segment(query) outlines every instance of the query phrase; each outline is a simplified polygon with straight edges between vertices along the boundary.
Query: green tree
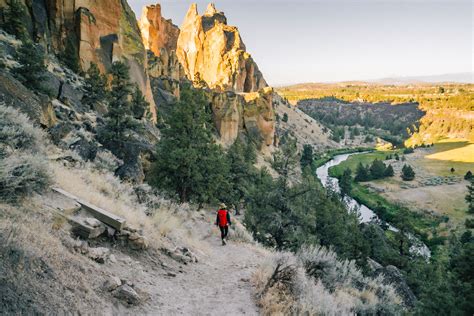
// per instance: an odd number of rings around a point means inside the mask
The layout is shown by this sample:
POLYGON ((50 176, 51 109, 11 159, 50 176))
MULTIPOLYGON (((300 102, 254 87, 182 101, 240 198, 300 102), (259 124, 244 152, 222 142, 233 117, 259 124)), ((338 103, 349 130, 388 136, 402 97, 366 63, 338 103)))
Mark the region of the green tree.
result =
POLYGON ((405 181, 412 181, 415 177, 415 173, 411 166, 405 164, 402 169, 402 171, 401 178, 405 181))
POLYGON ((146 100, 141 91, 137 84, 136 85, 132 95, 131 105, 134 118, 139 120, 143 118, 146 112, 150 105, 146 100))
POLYGON ((156 155, 157 159, 153 166, 150 177, 150 182, 155 186, 166 191, 177 194, 181 202, 194 201, 201 203, 214 201, 228 195, 230 190, 229 178, 229 166, 223 151, 220 146, 215 143, 210 126, 212 125, 211 118, 207 110, 208 102, 203 92, 187 87, 182 89, 180 101, 173 106, 169 117, 165 122, 165 127, 161 130, 162 137, 157 146, 156 155))
POLYGON ((313 148, 311 145, 307 144, 306 143, 303 147, 303 150, 302 155, 300 161, 301 167, 303 170, 306 166, 310 166, 311 168, 313 161, 313 148))
POLYGON ((286 123, 287 121, 288 123, 288 115, 289 114, 285 113, 283 115, 282 121, 286 123))
POLYGON ((256 161, 256 153, 255 146, 250 141, 245 145, 239 137, 230 147, 227 154, 227 158, 229 163, 229 175, 228 179, 230 184, 230 192, 228 196, 221 199, 235 206, 236 214, 240 214, 240 206, 242 202, 247 195, 250 188, 255 180, 257 174, 257 170, 253 165, 256 161))
POLYGON ((468 203, 468 212, 472 214, 474 214, 474 179, 471 178, 469 181, 470 182, 468 186, 467 185, 468 192, 466 196, 465 197, 466 202, 468 203))
POLYGON ((7 3, 8 7, 5 11, 5 23, 3 26, 6 32, 10 34, 15 35, 19 40, 25 41, 27 33, 26 27, 23 19, 26 13, 23 4, 18 0, 8 0, 7 3))
POLYGON ((392 166, 393 165, 388 165, 384 172, 384 177, 393 177, 394 175, 394 170, 392 166))
POLYGON ((386 166, 381 160, 375 159, 372 163, 369 169, 370 171, 371 178, 376 179, 380 179, 384 177, 385 169, 386 171, 386 166))
POLYGON ((98 137, 104 146, 113 152, 117 156, 127 162, 136 162, 140 153, 143 149, 142 144, 139 140, 139 136, 142 132, 142 124, 132 116, 131 102, 129 101, 131 92, 131 87, 128 67, 125 63, 117 61, 113 63, 110 73, 112 77, 111 90, 108 96, 108 111, 105 116, 106 120, 105 125, 99 129, 98 137))
POLYGON ((41 84, 46 68, 44 61, 44 54, 41 48, 37 47, 30 41, 25 41, 22 45, 17 52, 16 58, 19 64, 18 67, 13 69, 13 73, 15 77, 27 87, 36 90, 41 91, 42 89, 41 84))
POLYGON ((342 193, 346 194, 350 194, 350 193, 352 189, 352 171, 348 168, 346 168, 343 173, 339 181, 339 183, 342 193))
POLYGON ((471 171, 470 170, 468 171, 467 172, 464 177, 465 180, 469 180, 473 178, 473 175, 471 171))
POLYGON ((370 179, 370 173, 368 168, 361 163, 359 163, 357 167, 356 172, 355 180, 356 182, 360 182, 369 181, 370 179))
POLYGON ((85 91, 83 99, 82 98, 83 103, 89 105, 91 109, 95 109, 97 104, 102 102, 106 100, 107 94, 107 80, 106 76, 101 74, 99 69, 95 63, 92 63, 86 73, 86 75, 84 87, 85 91))
POLYGON ((81 69, 80 67, 79 56, 78 47, 74 40, 75 37, 69 36, 66 40, 64 51, 59 55, 59 59, 70 69, 74 72, 79 73, 81 69))

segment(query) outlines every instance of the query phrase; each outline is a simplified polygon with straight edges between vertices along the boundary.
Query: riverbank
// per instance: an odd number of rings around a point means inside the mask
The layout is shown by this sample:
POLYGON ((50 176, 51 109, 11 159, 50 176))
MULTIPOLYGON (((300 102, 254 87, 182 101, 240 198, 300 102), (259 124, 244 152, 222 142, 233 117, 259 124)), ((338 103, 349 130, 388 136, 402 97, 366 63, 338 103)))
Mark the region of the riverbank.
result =
MULTIPOLYGON (((435 246, 443 244, 448 234, 446 230, 446 223, 450 218, 435 213, 411 208, 397 202, 391 201, 383 196, 383 190, 376 190, 377 184, 393 180, 379 180, 368 182, 359 183, 352 180, 352 189, 349 195, 359 203, 365 205, 374 211, 381 220, 389 223, 395 226, 400 227, 417 235, 431 248, 435 246)), ((380 151, 363 154, 354 155, 345 161, 329 169, 329 176, 339 179, 346 167, 351 169, 354 174, 358 164, 361 163, 366 165, 371 163, 374 159, 385 160, 387 156, 393 156, 397 154, 401 157, 405 157, 409 160, 411 155, 402 156, 402 150, 393 150, 389 151, 380 151)))

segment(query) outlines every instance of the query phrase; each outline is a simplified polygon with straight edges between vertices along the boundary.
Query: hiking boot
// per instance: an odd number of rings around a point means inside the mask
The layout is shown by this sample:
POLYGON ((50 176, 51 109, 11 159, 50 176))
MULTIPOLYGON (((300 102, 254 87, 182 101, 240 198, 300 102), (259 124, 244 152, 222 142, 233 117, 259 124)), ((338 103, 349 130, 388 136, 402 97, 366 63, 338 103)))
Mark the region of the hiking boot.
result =
POLYGON ((226 240, 224 239, 222 239, 222 244, 223 246, 226 245, 226 240))

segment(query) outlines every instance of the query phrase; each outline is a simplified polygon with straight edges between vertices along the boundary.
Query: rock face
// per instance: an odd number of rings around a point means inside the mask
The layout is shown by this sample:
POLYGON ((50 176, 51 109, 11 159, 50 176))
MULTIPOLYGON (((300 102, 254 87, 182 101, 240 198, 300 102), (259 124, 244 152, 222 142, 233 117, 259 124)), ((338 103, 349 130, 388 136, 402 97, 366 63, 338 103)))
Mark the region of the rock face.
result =
MULTIPOLYGON (((123 60, 127 62, 130 67, 130 75, 133 82, 137 83, 151 106, 149 111, 156 117, 155 105, 147 72, 147 59, 146 50, 141 38, 140 31, 135 16, 126 1, 118 0, 76 0, 72 1, 56 0, 48 0, 44 1, 22 1, 26 6, 25 21, 31 36, 45 47, 50 53, 61 54, 65 50, 67 45, 71 45, 77 53, 82 70, 87 70, 92 62, 96 63, 104 73, 114 61, 123 60)), ((0 8, 5 7, 5 0, 0 0, 0 8)))
POLYGON ((254 92, 267 86, 262 74, 246 49, 237 27, 227 25, 227 19, 223 13, 217 11, 213 4, 209 5, 204 15, 198 15, 197 4, 192 4, 181 27, 181 31, 177 43, 177 56, 184 68, 187 76, 191 81, 204 80, 211 89, 217 89, 225 91, 244 92, 254 92))
POLYGON ((145 6, 143 9, 141 18, 139 24, 141 30, 141 34, 145 48, 153 52, 157 56, 161 56, 161 50, 164 49, 169 53, 176 50, 178 37, 180 32, 179 28, 170 21, 162 17, 161 12, 161 7, 160 3, 155 5, 145 6))
POLYGON ((211 98, 211 103, 213 115, 213 119, 216 125, 220 138, 221 143, 226 146, 231 145, 236 139, 240 132, 244 134, 251 140, 260 145, 260 150, 264 152, 268 151, 274 143, 275 127, 275 123, 273 105, 273 91, 270 87, 257 92, 240 95, 229 91, 224 93, 214 92, 211 98))

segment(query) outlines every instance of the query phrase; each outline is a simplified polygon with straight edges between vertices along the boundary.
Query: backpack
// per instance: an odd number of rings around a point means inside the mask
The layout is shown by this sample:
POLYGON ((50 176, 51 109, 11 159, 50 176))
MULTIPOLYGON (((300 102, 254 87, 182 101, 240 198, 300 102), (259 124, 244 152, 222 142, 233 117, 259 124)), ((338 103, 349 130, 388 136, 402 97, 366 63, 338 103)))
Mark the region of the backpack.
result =
POLYGON ((228 211, 224 209, 220 209, 219 211, 218 209, 218 224, 220 227, 224 227, 227 226, 228 223, 227 218, 227 213, 228 211))

